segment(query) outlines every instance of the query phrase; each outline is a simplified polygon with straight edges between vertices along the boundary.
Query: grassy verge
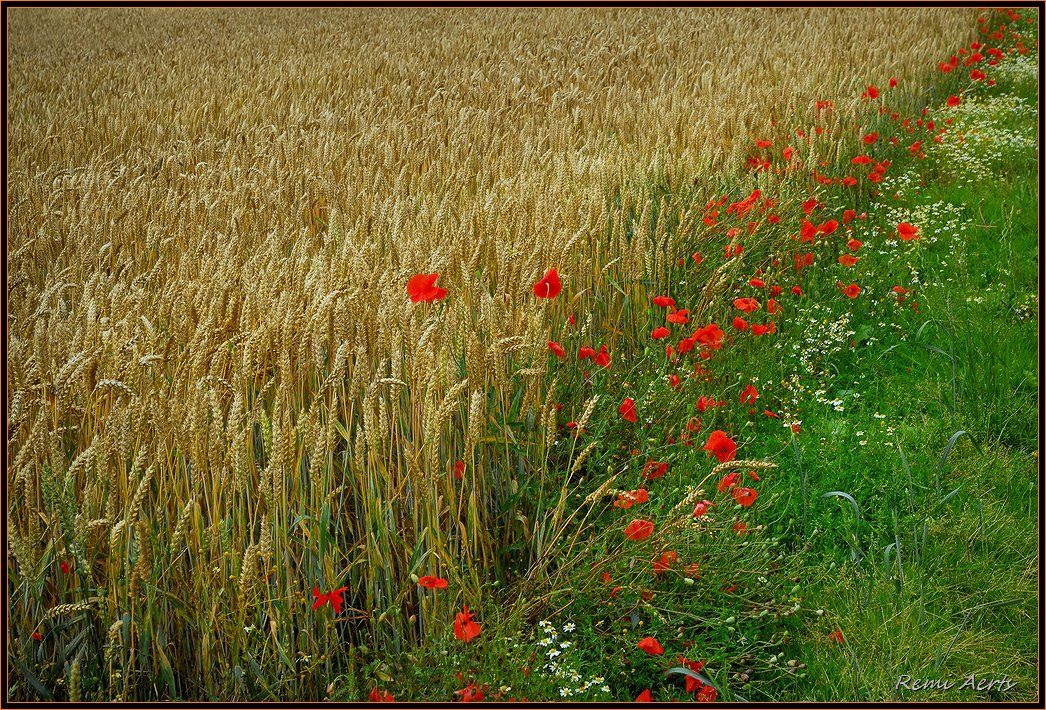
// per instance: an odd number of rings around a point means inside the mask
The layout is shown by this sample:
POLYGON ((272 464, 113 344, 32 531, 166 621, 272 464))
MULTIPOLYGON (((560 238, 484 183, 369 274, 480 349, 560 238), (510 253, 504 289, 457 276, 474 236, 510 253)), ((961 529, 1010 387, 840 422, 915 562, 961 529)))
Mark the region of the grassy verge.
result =
MULTIPOLYGON (((812 490, 846 489, 862 504, 861 564, 851 560, 843 540, 851 532, 852 510, 839 509, 819 521, 808 543, 810 558, 802 565, 809 599, 817 599, 826 616, 809 627, 813 642, 826 628, 840 628, 846 641, 842 649, 810 642, 801 660, 809 665, 809 683, 796 685, 796 696, 814 699, 1029 700, 1036 698, 1037 560, 1036 324, 1035 320, 1037 259, 1035 151, 1026 147, 1007 149, 994 160, 971 149, 979 178, 967 182, 964 168, 915 164, 905 180, 919 188, 901 191, 900 208, 944 215, 960 225, 957 240, 943 239, 920 256, 919 313, 909 312, 899 321, 901 337, 885 338, 863 349, 851 367, 861 373, 860 404, 843 414, 810 417, 803 423, 814 444, 803 449, 812 490), (1012 688, 979 692, 961 686, 972 673, 977 679, 1010 677, 1012 688), (902 676, 955 683, 953 688, 913 691, 897 683, 902 676)), ((995 98, 967 106, 998 146, 1014 135, 1035 139, 1035 101, 1031 82, 1000 83, 995 98), (1031 110, 1009 113, 1007 95, 1025 99, 1031 110)))

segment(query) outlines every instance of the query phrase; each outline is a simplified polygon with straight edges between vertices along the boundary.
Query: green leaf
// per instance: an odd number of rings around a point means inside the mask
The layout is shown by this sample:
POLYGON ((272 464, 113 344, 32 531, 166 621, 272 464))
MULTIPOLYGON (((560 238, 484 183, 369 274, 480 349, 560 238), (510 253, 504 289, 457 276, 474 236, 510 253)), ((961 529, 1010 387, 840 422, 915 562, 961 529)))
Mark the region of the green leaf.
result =
POLYGON ((31 672, 26 667, 19 659, 12 654, 9 654, 9 658, 14 666, 26 679, 42 699, 47 700, 53 700, 53 695, 46 689, 35 675, 31 672))
POLYGON ((858 504, 854 497, 847 493, 842 491, 831 491, 823 494, 822 498, 835 497, 840 497, 845 499, 850 502, 855 512, 856 518, 859 524, 861 521, 861 516, 858 504))

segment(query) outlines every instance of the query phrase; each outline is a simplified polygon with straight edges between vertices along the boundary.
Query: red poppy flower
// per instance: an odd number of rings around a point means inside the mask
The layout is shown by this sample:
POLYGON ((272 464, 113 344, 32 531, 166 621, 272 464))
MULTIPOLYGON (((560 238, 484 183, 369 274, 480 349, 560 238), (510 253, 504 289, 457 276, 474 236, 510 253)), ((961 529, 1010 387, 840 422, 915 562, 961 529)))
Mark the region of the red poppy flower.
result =
POLYGON ((778 313, 782 310, 780 305, 777 300, 772 298, 767 300, 766 307, 768 314, 774 314, 778 313))
POLYGON ((851 283, 850 285, 844 287, 843 291, 846 296, 852 299, 856 298, 860 294, 861 290, 859 286, 855 283, 851 283))
POLYGON ((748 157, 748 164, 756 170, 769 170, 770 164, 769 158, 761 158, 754 156, 748 157))
POLYGON ((624 533, 627 539, 634 541, 641 541, 646 539, 654 532, 654 522, 640 519, 633 519, 624 529, 624 533))
POLYGON ((664 647, 653 637, 649 636, 640 640, 637 645, 639 649, 650 655, 662 655, 664 652, 664 647))
POLYGON ((703 262, 703 258, 701 254, 697 252, 691 255, 691 257, 697 266, 703 262))
POLYGON ((670 374, 668 380, 669 378, 669 383, 672 388, 678 388, 681 382, 680 377, 675 374, 670 374))
POLYGON ((897 232, 901 240, 910 241, 917 239, 919 237, 918 228, 911 224, 906 222, 902 222, 897 225, 897 232))
POLYGON ((660 326, 651 332, 651 338, 656 340, 661 339, 668 337, 670 333, 669 329, 663 326, 660 326))
POLYGON ((749 470, 748 475, 750 479, 757 482, 761 480, 759 475, 758 474, 755 470, 749 470))
POLYGON ((684 354, 692 350, 696 342, 695 338, 691 337, 681 339, 678 344, 677 349, 680 354, 684 354))
POLYGON ((705 684, 698 691, 695 698, 697 702, 714 702, 717 698, 717 691, 713 686, 705 684))
MULTIPOLYGON (((705 661, 691 661, 680 655, 677 659, 680 665, 698 674, 705 667, 705 661)), ((688 675, 686 678, 686 692, 692 693, 700 690, 705 684, 700 680, 688 675)), ((691 566, 696 567, 696 565, 691 566)))
POLYGON ((751 328, 753 336, 761 336, 767 334, 772 334, 776 332, 776 323, 770 323, 768 324, 753 324, 751 328))
POLYGON ((548 348, 550 349, 555 356, 562 359, 566 357, 566 351, 560 343, 553 341, 548 341, 547 344, 548 348))
POLYGON ((738 487, 733 490, 732 495, 737 503, 746 508, 751 506, 757 498, 757 491, 751 488, 743 487, 738 487))
POLYGON ((663 477, 667 471, 667 462, 648 460, 645 465, 642 471, 641 476, 646 479, 654 479, 663 477))
POLYGON ((850 250, 855 252, 859 250, 863 246, 863 242, 860 241, 854 238, 852 238, 847 242, 847 246, 850 250))
POLYGON ((740 475, 736 472, 730 472, 721 479, 716 489, 721 493, 725 492, 733 487, 737 484, 737 480, 740 475))
POLYGON ((748 322, 739 316, 735 317, 732 323, 732 327, 740 331, 744 331, 748 329, 748 322))
POLYGON ((347 590, 347 587, 342 587, 325 594, 320 592, 318 586, 313 589, 314 601, 311 608, 315 610, 328 603, 333 607, 335 614, 340 614, 344 603, 342 594, 347 590))
POLYGON ((536 297, 543 298, 553 298, 559 295, 562 289, 562 285, 556 269, 552 268, 547 271, 543 278, 533 285, 533 291, 536 297))
POLYGON ((594 359, 596 352, 592 347, 585 346, 578 349, 578 358, 582 360, 587 359, 594 359))
POLYGON ((879 95, 878 89, 874 85, 870 85, 866 87, 865 96, 870 99, 877 99, 879 95))
POLYGON ((841 644, 845 642, 844 637, 840 629, 835 629, 832 633, 828 635, 829 640, 831 640, 837 643, 841 644))
POLYGON ((652 299, 654 304, 657 306, 665 308, 674 308, 676 304, 674 300, 670 297, 666 296, 657 296, 652 299))
POLYGON ((634 398, 628 397, 623 400, 623 401, 618 410, 619 413, 625 420, 633 423, 637 421, 637 417, 634 398))
POLYGON ((711 323, 707 325, 697 329, 692 336, 698 342, 712 349, 717 349, 721 346, 724 334, 721 328, 715 323, 711 323))
POLYGON ((878 132, 873 132, 863 136, 863 140, 865 144, 871 144, 875 143, 878 137, 878 132))
POLYGON ((370 691, 369 698, 370 702, 395 702, 393 695, 386 691, 380 691, 376 686, 370 691))
POLYGON ((818 231, 816 226, 809 219, 802 219, 800 227, 800 234, 799 241, 805 243, 809 243, 814 241, 818 231))
POLYGON ((794 295, 798 296, 802 296, 803 292, 800 286, 796 285, 791 288, 791 293, 794 295))
POLYGON ((700 431, 701 427, 701 420, 696 417, 691 417, 686 424, 686 429, 690 432, 696 432, 700 431))
POLYGON ((734 441, 728 437, 724 431, 720 430, 716 430, 711 433, 703 449, 713 455, 722 463, 734 459, 736 452, 736 445, 734 441))
POLYGON ((696 673, 701 671, 705 665, 705 661, 692 661, 687 659, 681 655, 677 655, 677 660, 680 665, 696 673))
POLYGON ((69 574, 71 571, 71 567, 68 561, 62 560, 60 563, 60 568, 63 574, 69 574))
POLYGON ((675 311, 669 314, 666 319, 669 322, 675 324, 685 324, 689 322, 688 311, 687 309, 675 311))
POLYGON ((454 625, 454 632, 456 637, 467 644, 481 633, 481 625, 472 620, 473 615, 466 606, 463 606, 463 611, 456 614, 454 625))
POLYGON ((760 306, 759 302, 755 299, 750 297, 744 297, 733 300, 734 307, 746 313, 750 313, 758 309, 760 306))
POLYGON ((462 479, 466 468, 464 462, 460 460, 456 460, 454 467, 454 477, 459 480, 462 479))
POLYGON ((42 638, 42 634, 38 631, 36 631, 32 633, 31 637, 36 641, 41 641, 43 637, 42 638))
POLYGON ((802 203, 802 209, 806 215, 810 215, 817 205, 818 201, 816 197, 812 197, 802 203))
POLYGON ((599 351, 595 355, 593 359, 596 365, 604 368, 610 366, 610 355, 605 345, 601 345, 599 351))
POLYGON ((634 702, 639 703, 649 703, 653 702, 652 694, 650 689, 645 689, 635 698, 634 702))
POLYGON ((458 696, 463 703, 476 702, 481 702, 484 698, 484 693, 479 687, 472 683, 469 683, 465 688, 454 691, 454 694, 458 696))
POLYGON ((435 282, 439 275, 437 272, 432 274, 417 274, 411 277, 408 282, 406 288, 409 297, 412 302, 431 302, 441 300, 447 295, 446 289, 435 286, 435 282))
POLYGON ((849 254, 844 254, 838 257, 838 262, 842 265, 846 267, 852 267, 858 262, 858 258, 855 257, 849 254))
POLYGON ((823 223, 819 227, 819 231, 824 234, 828 235, 835 232, 839 225, 838 220, 830 219, 823 223))
POLYGON ((624 509, 628 509, 634 505, 642 504, 649 501, 649 495, 647 489, 642 488, 632 491, 621 492, 614 504, 615 507, 619 507, 624 509))
POLYGON ((678 559, 678 553, 673 551, 669 551, 661 555, 661 557, 653 563, 652 574, 657 576, 670 569, 672 564, 674 564, 678 559))
POLYGON ((693 512, 693 517, 698 518, 703 517, 713 505, 709 500, 703 500, 696 503, 693 512))
POLYGON ((742 391, 740 395, 740 402, 743 404, 752 404, 758 397, 758 391, 752 384, 748 384, 742 391))
POLYGON ((947 106, 953 108, 958 107, 961 101, 960 97, 955 95, 950 95, 947 101, 947 106))
POLYGON ((894 88, 898 85, 898 80, 895 78, 890 78, 888 84, 890 88, 894 88))
POLYGON ((986 78, 986 74, 982 71, 977 69, 973 69, 970 73, 971 80, 976 81, 981 81, 986 78))
POLYGON ((448 581, 444 578, 434 576, 430 576, 423 576, 418 579, 418 585, 428 589, 446 589, 448 586, 448 581))

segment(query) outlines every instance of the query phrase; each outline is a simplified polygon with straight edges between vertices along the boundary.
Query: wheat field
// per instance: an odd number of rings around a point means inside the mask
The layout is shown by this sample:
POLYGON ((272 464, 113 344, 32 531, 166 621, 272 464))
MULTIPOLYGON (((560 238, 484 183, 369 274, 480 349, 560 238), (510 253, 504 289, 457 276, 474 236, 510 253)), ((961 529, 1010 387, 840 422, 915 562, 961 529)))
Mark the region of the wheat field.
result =
POLYGON ((844 154, 867 77, 907 81, 933 64, 973 27, 966 9, 96 9, 9 10, 7 477, 11 639, 56 626, 70 646, 69 658, 42 658, 45 669, 79 658, 65 682, 70 698, 228 697, 235 670, 259 662, 279 697, 322 697, 344 640, 400 649, 417 642, 464 603, 480 607, 498 589, 516 585, 538 596, 556 580, 549 563, 577 546, 565 481, 602 442, 566 452, 553 447, 557 425, 618 404, 596 400, 549 369, 546 342, 573 317, 582 338, 606 344, 619 364, 639 345, 648 324, 633 304, 665 289, 671 260, 704 244, 701 204, 735 185, 787 193, 779 175, 747 176, 742 169, 756 139, 788 140, 790 127, 815 123, 814 99, 834 100, 836 109, 808 157, 810 167, 844 154), (312 588, 347 587, 343 623, 317 628, 309 606, 312 588), (411 274, 433 272, 449 295, 438 304, 411 303, 404 289, 411 274), (447 576, 457 592, 419 601, 411 575, 447 576), (567 287, 557 300, 534 299, 531 285, 554 266, 567 287), (565 492, 551 511, 520 494, 536 487, 565 492), (69 561, 72 573, 56 575, 58 560, 69 561))

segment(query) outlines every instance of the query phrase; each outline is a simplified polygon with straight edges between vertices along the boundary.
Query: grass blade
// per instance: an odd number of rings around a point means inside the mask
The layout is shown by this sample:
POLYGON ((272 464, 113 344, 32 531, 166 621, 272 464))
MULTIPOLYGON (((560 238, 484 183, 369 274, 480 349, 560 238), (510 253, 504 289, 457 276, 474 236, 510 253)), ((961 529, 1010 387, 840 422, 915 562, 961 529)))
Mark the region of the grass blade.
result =
POLYGON ((823 494, 822 498, 837 497, 843 498, 850 503, 854 510, 856 518, 858 524, 860 524, 862 519, 858 503, 853 496, 848 493, 841 491, 831 491, 823 494))
POLYGON ((53 700, 53 696, 40 681, 18 658, 12 654, 8 656, 15 667, 26 679, 43 700, 53 700))

